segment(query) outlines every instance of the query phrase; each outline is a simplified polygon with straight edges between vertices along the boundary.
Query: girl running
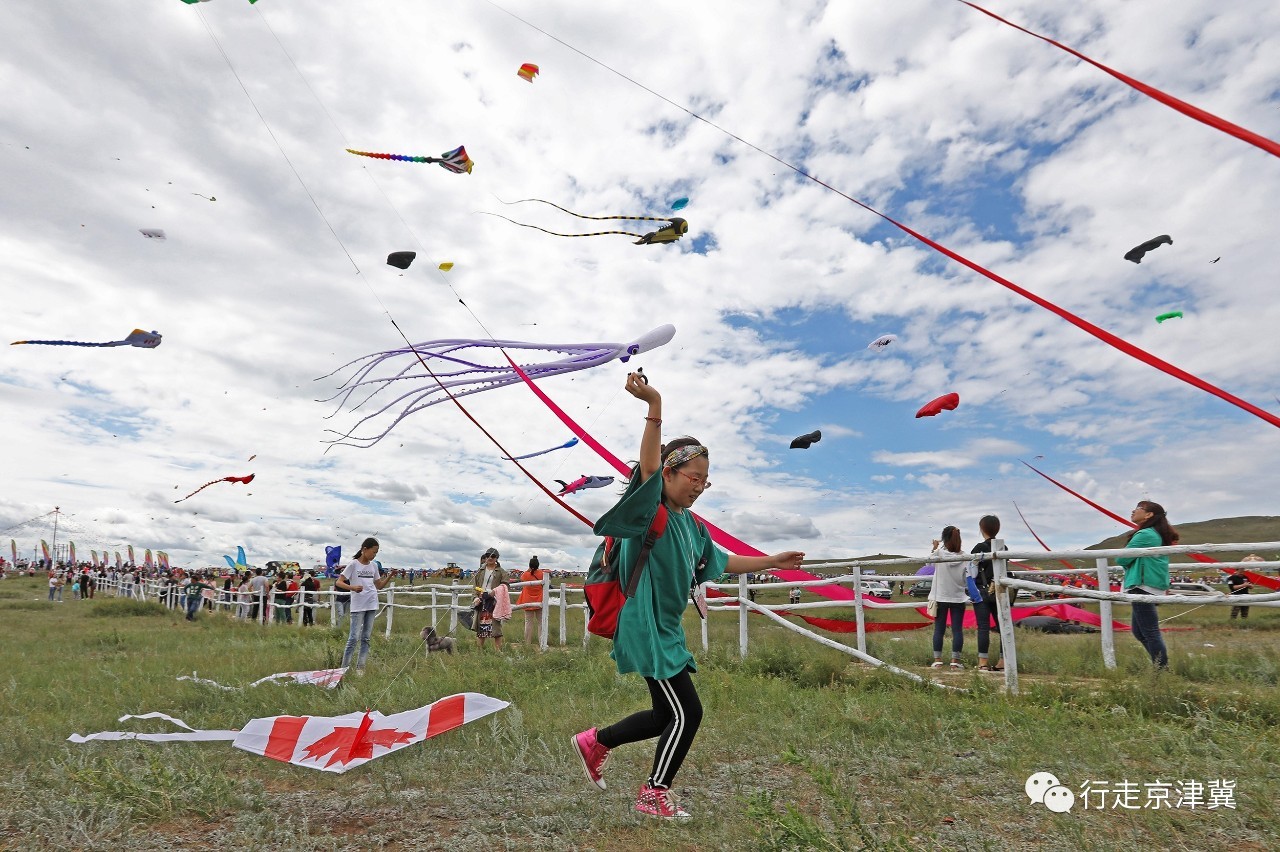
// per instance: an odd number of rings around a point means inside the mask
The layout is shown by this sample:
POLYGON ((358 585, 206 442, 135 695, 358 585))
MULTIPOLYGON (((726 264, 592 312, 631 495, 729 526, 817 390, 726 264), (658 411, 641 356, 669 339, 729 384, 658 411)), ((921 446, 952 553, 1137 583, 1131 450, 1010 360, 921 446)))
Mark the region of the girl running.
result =
POLYGON ((690 747, 702 719, 702 708, 691 677, 696 668, 687 646, 682 622, 692 585, 716 580, 724 573, 745 573, 798 568, 805 554, 794 551, 759 557, 729 556, 715 547, 706 528, 692 516, 691 506, 708 487, 709 450, 694 438, 685 437, 661 444, 661 395, 637 373, 627 374, 626 391, 648 405, 639 460, 620 502, 596 522, 594 534, 621 539, 616 561, 620 582, 625 586, 649 525, 662 503, 669 511, 667 527, 650 552, 634 597, 627 600, 619 615, 612 654, 620 673, 637 673, 645 679, 653 706, 606 727, 589 729, 574 736, 572 742, 589 780, 602 790, 606 787, 602 773, 610 751, 624 744, 658 738, 652 771, 639 790, 635 807, 640 813, 667 819, 688 819, 689 813, 674 802, 669 789, 690 747))

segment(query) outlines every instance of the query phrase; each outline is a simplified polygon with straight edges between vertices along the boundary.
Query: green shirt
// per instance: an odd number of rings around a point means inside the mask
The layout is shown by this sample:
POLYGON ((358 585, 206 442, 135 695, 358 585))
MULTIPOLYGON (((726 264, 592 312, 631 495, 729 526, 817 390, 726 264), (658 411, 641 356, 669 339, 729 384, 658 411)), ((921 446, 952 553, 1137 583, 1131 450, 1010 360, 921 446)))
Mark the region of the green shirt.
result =
MULTIPOLYGON (((1169 558, 1165 555, 1158 556, 1120 557, 1115 561, 1126 569, 1123 582, 1123 588, 1128 589, 1139 586, 1148 586, 1155 589, 1167 590, 1170 586, 1169 567, 1169 558)), ((1152 528, 1137 530, 1125 548, 1136 548, 1159 547, 1163 544, 1159 534, 1152 528)))
MULTIPOLYGON (((691 511, 669 511, 667 528, 650 553, 634 597, 627 600, 619 615, 612 656, 620 673, 635 672, 661 681, 676 676, 687 667, 697 670, 687 646, 682 622, 692 584, 718 580, 727 566, 727 554, 715 547, 706 528, 695 520, 691 511), (699 571, 697 565, 705 559, 705 564, 699 571)), ((656 473, 641 484, 638 475, 631 480, 620 502, 598 519, 593 532, 621 539, 617 562, 620 582, 625 586, 647 530, 662 499, 662 476, 656 473)))

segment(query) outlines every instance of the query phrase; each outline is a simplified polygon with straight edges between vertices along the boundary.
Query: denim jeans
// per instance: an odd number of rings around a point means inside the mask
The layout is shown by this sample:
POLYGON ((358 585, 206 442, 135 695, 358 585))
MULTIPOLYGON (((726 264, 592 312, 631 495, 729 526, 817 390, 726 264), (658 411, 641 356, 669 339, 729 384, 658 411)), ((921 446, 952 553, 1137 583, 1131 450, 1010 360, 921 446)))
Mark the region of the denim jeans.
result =
POLYGON ((964 603, 955 603, 937 602, 937 613, 934 624, 933 643, 933 650, 935 657, 940 657, 942 650, 947 620, 950 615, 952 634, 951 650, 953 659, 959 659, 963 646, 963 620, 966 607, 964 603))
POLYGON ((189 620, 194 620, 196 614, 199 610, 201 604, 202 598, 198 596, 187 595, 186 600, 186 618, 189 620))
MULTIPOLYGON (((1147 651, 1154 665, 1158 668, 1163 669, 1168 667, 1167 649, 1163 640, 1159 623, 1157 605, 1133 602, 1132 607, 1131 627, 1134 635, 1147 651)), ((1135 588, 1125 590, 1132 594, 1149 594, 1135 588)))
POLYGON ((349 637, 343 655, 342 666, 348 666, 359 642, 359 652, 356 664, 358 668, 363 668, 367 659, 372 631, 377 610, 351 611, 351 617, 349 637))

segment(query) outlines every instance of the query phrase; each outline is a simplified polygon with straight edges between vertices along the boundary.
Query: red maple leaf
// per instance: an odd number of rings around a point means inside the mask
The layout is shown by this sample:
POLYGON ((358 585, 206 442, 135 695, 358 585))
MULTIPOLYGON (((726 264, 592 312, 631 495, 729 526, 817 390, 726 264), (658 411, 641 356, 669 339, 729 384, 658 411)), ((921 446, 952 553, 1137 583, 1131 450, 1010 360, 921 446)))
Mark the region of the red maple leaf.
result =
POLYGON ((356 759, 372 759, 374 746, 390 748, 397 744, 411 742, 417 735, 411 731, 400 731, 395 728, 371 729, 372 719, 367 713, 358 727, 336 727, 333 731, 305 747, 303 753, 306 758, 317 759, 333 752, 325 766, 331 766, 337 763, 346 764, 356 759))

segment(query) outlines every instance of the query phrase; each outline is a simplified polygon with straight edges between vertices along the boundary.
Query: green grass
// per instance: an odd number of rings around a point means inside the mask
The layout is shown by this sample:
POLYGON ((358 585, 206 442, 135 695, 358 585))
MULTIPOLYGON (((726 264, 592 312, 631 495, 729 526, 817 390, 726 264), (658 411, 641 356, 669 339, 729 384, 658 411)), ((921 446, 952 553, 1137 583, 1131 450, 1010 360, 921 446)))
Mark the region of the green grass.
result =
MULTIPOLYGON (((1225 849, 1277 849, 1280 730, 1280 613, 1254 609, 1247 630, 1226 622, 1226 611, 1203 607, 1169 623, 1198 629, 1167 633, 1173 671, 1157 676, 1132 636, 1117 635, 1118 670, 1103 670, 1097 636, 1017 635, 1023 695, 1005 696, 998 679, 968 671, 942 679, 969 692, 945 692, 869 668, 753 616, 748 659, 738 660, 736 616, 713 614, 710 652, 698 652, 697 684, 707 715, 675 788, 696 819, 685 825, 654 824, 632 813, 633 796, 653 757, 648 743, 619 748, 608 766, 609 791, 588 787, 567 744, 572 733, 646 707, 648 694, 636 676, 618 677, 600 639, 582 651, 579 632, 544 655, 522 645, 481 653, 464 634, 461 654, 424 658, 416 636, 427 614, 399 611, 390 641, 376 631, 368 675, 336 690, 276 685, 229 693, 175 679, 189 673, 240 686, 271 672, 336 665, 346 631, 254 626, 203 613, 193 625, 179 614, 107 598, 16 608, 41 594, 40 580, 5 580, 0 593, 0 634, 9 662, 0 678, 0 706, 12 727, 0 744, 0 847, 27 849, 453 849, 472 843, 511 849, 1225 849), (468 689, 512 701, 508 710, 339 776, 280 764, 221 744, 66 743, 69 733, 119 729, 168 730, 167 724, 115 721, 122 714, 161 710, 200 728, 238 728, 251 718, 281 714, 335 715, 372 706, 391 713, 468 689), (1084 780, 1236 779, 1236 810, 1082 811, 1058 815, 1028 801, 1021 789, 1028 774, 1050 770, 1075 790, 1084 780)), ((871 654, 922 673, 929 659, 929 630, 868 635, 871 654)), ((965 656, 972 663, 974 636, 967 635, 965 656)), ((696 616, 686 626, 697 646, 696 616)))

